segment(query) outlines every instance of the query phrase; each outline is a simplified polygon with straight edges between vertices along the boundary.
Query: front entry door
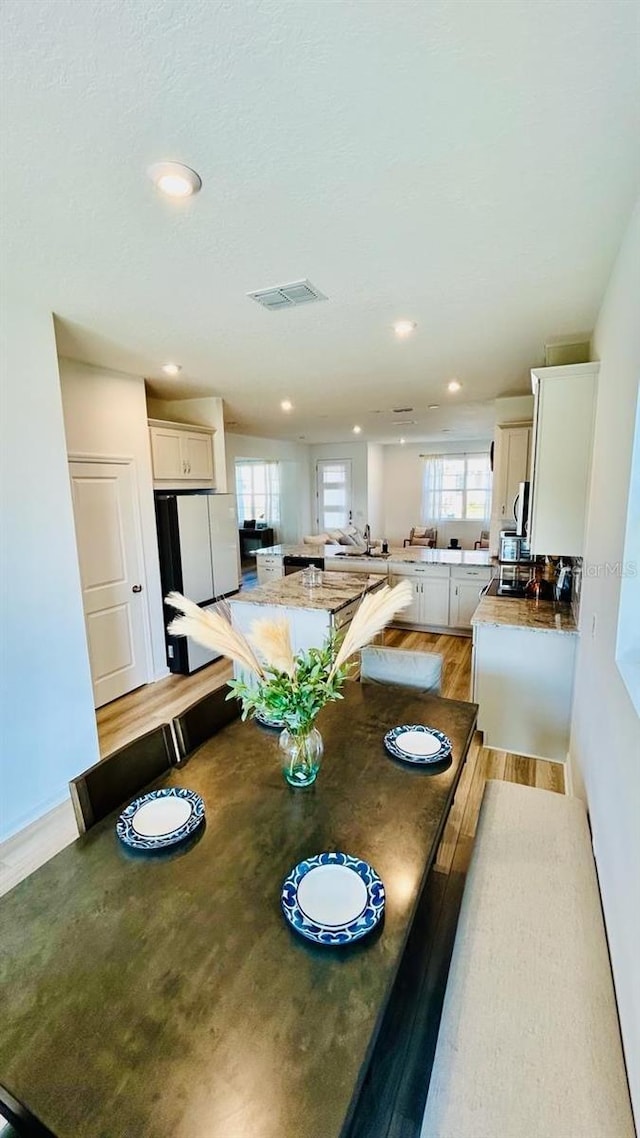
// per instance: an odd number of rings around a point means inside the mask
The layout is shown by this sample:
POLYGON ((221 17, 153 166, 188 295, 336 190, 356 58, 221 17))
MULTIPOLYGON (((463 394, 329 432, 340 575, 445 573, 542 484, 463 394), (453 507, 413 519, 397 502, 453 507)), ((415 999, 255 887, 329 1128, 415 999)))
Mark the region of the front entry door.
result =
POLYGON ((350 526, 352 519, 351 484, 351 460, 319 460, 316 464, 316 478, 317 524, 320 532, 335 529, 341 529, 350 526))
POLYGON ((96 709, 144 683, 148 680, 146 662, 144 604, 141 573, 142 555, 136 517, 137 501, 130 463, 74 462, 70 462, 70 472, 84 611, 96 709))

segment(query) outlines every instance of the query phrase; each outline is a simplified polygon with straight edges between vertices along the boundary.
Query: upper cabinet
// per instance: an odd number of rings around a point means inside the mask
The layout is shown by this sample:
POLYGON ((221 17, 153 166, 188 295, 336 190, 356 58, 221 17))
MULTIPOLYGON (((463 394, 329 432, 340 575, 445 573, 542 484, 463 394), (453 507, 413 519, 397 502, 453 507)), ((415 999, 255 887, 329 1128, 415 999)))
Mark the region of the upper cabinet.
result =
POLYGON ((519 487, 519 483, 528 479, 531 457, 532 421, 497 424, 494 441, 494 464, 491 521, 490 547, 494 554, 498 550, 500 530, 515 529, 514 503, 519 487))
POLYGON ((213 456, 213 431, 203 427, 153 420, 149 420, 150 437, 154 486, 164 489, 181 486, 206 489, 215 488, 213 456))
POLYGON ((537 555, 549 554, 583 556, 587 505, 589 489, 594 420, 599 364, 589 363, 560 367, 541 368, 532 371, 532 386, 535 397, 528 533, 532 552, 537 555))

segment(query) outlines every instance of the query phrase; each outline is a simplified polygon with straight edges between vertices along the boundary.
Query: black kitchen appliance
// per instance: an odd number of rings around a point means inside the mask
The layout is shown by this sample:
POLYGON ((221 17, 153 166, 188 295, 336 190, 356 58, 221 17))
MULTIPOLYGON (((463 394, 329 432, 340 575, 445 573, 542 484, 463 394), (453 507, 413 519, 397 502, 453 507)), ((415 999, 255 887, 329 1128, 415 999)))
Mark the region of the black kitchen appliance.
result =
POLYGON ((324 571, 324 557, 320 556, 290 555, 285 555, 283 558, 284 575, 290 575, 298 572, 310 566, 314 566, 324 571))

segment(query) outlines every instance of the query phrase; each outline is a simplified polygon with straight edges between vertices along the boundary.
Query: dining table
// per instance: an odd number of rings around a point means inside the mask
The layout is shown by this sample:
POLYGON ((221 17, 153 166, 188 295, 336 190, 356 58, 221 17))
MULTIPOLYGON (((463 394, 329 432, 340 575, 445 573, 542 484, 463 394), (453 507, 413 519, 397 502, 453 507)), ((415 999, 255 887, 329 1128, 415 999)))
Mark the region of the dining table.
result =
POLYGON ((187 787, 202 796, 207 814, 198 834, 185 847, 163 855, 129 852, 116 835, 117 810, 69 845, 0 900, 0 1083, 58 1138, 338 1138, 352 1134, 360 1096, 382 1020, 394 999, 406 946, 475 729, 477 705, 392 686, 348 682, 342 699, 326 706, 316 721, 324 740, 324 759, 313 787, 289 788, 282 776, 277 732, 238 718, 203 744, 182 766, 172 768, 151 787, 187 787), (283 918, 281 883, 300 860, 328 851, 341 851, 367 861, 381 877, 385 892, 384 917, 376 929, 356 944, 316 944, 302 938, 283 918), (398 760, 385 749, 384 734, 399 724, 432 726, 445 733, 452 743, 451 757, 435 766, 398 760))

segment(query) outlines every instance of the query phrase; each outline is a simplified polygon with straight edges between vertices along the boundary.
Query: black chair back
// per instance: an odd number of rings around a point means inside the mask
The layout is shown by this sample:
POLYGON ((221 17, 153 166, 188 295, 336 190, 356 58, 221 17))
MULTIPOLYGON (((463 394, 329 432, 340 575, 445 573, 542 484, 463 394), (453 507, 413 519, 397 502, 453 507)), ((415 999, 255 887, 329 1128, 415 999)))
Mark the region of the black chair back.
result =
POLYGON ((85 832, 116 808, 131 799, 146 786, 165 772, 177 761, 177 756, 173 733, 170 725, 166 724, 151 731, 103 759, 69 783, 71 797, 78 826, 81 833, 85 832))
POLYGON ((203 743, 240 715, 241 706, 237 699, 227 700, 228 690, 225 685, 199 700, 174 720, 173 722, 180 761, 182 761, 203 743))

